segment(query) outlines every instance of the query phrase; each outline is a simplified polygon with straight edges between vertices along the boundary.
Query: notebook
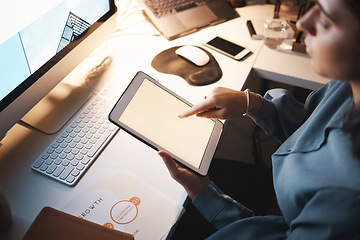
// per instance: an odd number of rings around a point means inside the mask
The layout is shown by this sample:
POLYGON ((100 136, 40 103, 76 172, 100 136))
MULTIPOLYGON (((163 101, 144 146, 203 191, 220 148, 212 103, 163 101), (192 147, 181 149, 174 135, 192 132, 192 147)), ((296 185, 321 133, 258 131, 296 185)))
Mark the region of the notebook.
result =
POLYGON ((81 240, 97 240, 101 239, 112 240, 134 240, 134 236, 130 234, 112 229, 80 218, 75 216, 73 216, 50 207, 44 207, 30 227, 22 240, 68 240, 72 239, 81 240))
POLYGON ((138 0, 144 7, 144 11, 150 20, 163 36, 170 40, 195 32, 204 27, 217 24, 240 16, 235 9, 230 6, 225 0, 138 0))

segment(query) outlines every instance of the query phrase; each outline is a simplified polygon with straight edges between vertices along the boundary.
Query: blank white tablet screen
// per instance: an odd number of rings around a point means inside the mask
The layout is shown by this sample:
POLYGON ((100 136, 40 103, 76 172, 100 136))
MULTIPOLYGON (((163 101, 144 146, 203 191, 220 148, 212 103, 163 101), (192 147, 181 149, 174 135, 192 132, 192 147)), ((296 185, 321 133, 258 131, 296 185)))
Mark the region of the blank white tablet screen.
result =
POLYGON ((176 156, 184 160, 193 166, 199 168, 204 153, 209 141, 210 136, 215 125, 213 120, 193 116, 186 118, 178 118, 179 114, 190 108, 190 106, 175 97, 148 80, 149 79, 145 79, 118 120, 129 127, 176 156))

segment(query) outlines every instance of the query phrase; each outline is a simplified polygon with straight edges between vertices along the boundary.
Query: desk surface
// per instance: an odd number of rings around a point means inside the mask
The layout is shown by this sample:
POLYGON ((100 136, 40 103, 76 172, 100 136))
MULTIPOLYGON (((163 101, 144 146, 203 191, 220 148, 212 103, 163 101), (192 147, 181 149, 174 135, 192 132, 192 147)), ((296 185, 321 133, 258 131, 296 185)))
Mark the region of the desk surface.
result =
MULTIPOLYGON (((144 71, 178 94, 193 103, 200 101, 216 86, 221 86, 241 90, 251 71, 255 70, 259 75, 270 79, 309 88, 315 89, 328 80, 314 73, 310 66, 310 59, 304 54, 273 51, 264 46, 261 41, 251 39, 245 24, 246 20, 260 18, 266 12, 274 10, 270 4, 260 6, 251 6, 238 9, 241 17, 218 25, 207 28, 188 36, 168 42, 164 37, 151 36, 158 31, 150 24, 145 21, 141 13, 137 14, 137 24, 128 26, 129 31, 125 30, 116 34, 108 40, 90 57, 88 61, 98 60, 108 55, 114 56, 113 66, 106 75, 111 78, 124 68, 133 68, 144 71), (160 73, 151 67, 151 61, 156 54, 170 47, 188 44, 202 46, 200 44, 217 35, 226 38, 249 48, 254 53, 244 61, 235 61, 214 51, 208 49, 218 61, 223 71, 223 76, 221 80, 211 85, 200 87, 191 86, 179 77, 160 73)), ((46 135, 29 128, 17 124, 9 132, 6 138, 2 140, 0 147, 0 185, 10 204, 14 222, 12 228, 8 233, 8 239, 19 239, 26 231, 36 216, 44 206, 50 206, 59 209, 89 186, 93 182, 102 177, 108 169, 125 169, 137 175, 145 182, 155 187, 157 191, 167 196, 174 204, 175 211, 180 211, 184 199, 186 195, 181 186, 170 177, 162 161, 155 151, 121 131, 115 137, 81 180, 73 189, 30 170, 30 166, 56 135, 46 135)), ((132 18, 126 22, 134 22, 132 18)))
POLYGON ((256 73, 258 73, 260 77, 267 79, 276 81, 304 88, 311 89, 317 89, 330 80, 326 78, 321 76, 320 76, 312 69, 310 60, 305 54, 289 51, 279 51, 273 50, 269 48, 264 45, 258 55, 253 67, 256 73), (276 59, 276 61, 269 61, 269 59, 276 59))

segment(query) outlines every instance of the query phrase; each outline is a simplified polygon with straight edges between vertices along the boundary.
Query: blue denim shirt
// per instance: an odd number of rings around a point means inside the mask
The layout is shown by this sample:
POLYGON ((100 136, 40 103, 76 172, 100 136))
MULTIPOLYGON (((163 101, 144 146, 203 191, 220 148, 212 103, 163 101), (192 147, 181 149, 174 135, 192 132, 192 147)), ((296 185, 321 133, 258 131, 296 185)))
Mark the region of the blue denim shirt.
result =
POLYGON ((284 90, 278 89, 272 90, 266 93, 262 110, 252 117, 255 122, 282 144, 278 150, 272 155, 274 186, 280 208, 284 216, 254 216, 253 212, 223 193, 213 182, 193 199, 193 203, 206 218, 218 228, 217 232, 208 239, 317 239, 360 239, 360 159, 355 158, 352 153, 350 136, 341 130, 346 112, 350 109, 353 104, 351 88, 347 82, 332 81, 310 95, 305 104, 298 103, 292 95, 284 90))

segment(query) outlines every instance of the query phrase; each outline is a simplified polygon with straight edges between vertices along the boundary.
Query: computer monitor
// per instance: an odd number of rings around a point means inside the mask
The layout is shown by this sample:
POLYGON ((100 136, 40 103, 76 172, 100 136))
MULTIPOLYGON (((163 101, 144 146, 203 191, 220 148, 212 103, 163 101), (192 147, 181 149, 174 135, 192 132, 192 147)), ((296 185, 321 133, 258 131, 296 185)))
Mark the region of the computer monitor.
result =
POLYGON ((25 0, 15 1, 5 0, 0 2, 0 22, 1 26, 0 43, 0 141, 5 134, 13 126, 31 109, 42 99, 97 47, 115 30, 117 9, 113 0, 25 0))

